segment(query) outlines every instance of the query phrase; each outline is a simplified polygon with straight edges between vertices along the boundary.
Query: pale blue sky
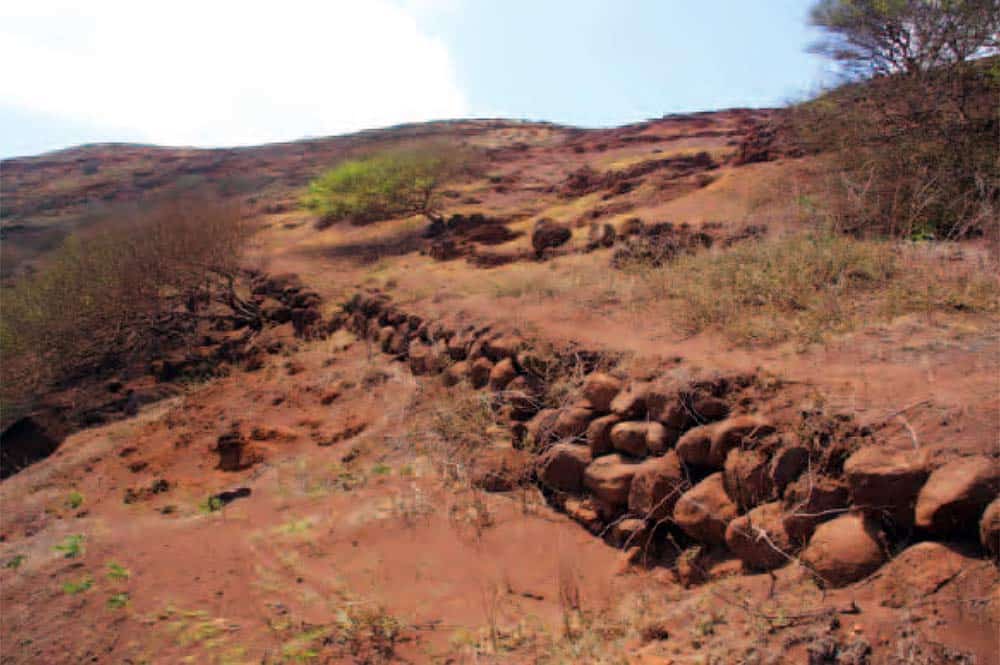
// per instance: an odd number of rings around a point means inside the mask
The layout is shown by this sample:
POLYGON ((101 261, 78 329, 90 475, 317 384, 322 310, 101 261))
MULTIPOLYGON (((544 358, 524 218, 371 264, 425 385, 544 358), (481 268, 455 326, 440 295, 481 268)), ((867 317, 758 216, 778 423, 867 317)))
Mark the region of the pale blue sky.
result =
POLYGON ((124 0, 15 0, 0 6, 0 54, 5 74, 0 83, 0 157, 37 153, 87 142, 124 141, 206 146, 239 145, 326 135, 403 122, 453 117, 511 117, 593 126, 616 125, 671 113, 732 107, 779 105, 815 90, 824 78, 823 63, 804 51, 815 36, 804 23, 811 0, 406 0, 242 2, 187 0, 151 5, 124 0))

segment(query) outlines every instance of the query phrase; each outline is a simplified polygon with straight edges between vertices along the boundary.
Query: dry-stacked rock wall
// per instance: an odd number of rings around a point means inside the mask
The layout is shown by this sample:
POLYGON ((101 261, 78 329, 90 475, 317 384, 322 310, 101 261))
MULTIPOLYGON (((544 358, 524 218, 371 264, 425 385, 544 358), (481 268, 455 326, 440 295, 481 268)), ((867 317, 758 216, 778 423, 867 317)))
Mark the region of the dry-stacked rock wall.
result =
POLYGON ((522 336, 476 325, 452 326, 406 313, 381 292, 358 293, 345 307, 344 324, 407 364, 415 375, 439 374, 450 387, 465 382, 471 389, 492 391, 496 408, 510 426, 513 447, 533 454, 533 476, 551 502, 590 530, 620 547, 639 547, 649 560, 674 561, 682 568, 678 553, 690 549, 738 559, 746 570, 769 570, 794 561, 805 564, 821 584, 841 587, 871 574, 905 543, 924 539, 980 541, 990 551, 997 552, 999 469, 996 458, 981 457, 958 458, 934 469, 919 450, 891 450, 869 429, 856 427, 846 417, 818 419, 813 414, 776 418, 764 412, 754 375, 695 376, 666 372, 664 376, 631 377, 596 370, 598 354, 578 354, 575 367, 537 354, 522 336), (554 405, 547 392, 553 369, 585 373, 577 398, 554 405))

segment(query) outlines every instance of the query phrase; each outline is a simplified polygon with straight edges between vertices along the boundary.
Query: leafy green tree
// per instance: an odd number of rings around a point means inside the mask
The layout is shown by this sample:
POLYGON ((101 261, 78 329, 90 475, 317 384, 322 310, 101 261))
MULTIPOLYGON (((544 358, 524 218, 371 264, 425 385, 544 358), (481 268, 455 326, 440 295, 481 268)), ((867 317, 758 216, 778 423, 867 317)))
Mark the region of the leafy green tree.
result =
POLYGON ((360 224, 407 215, 422 214, 432 218, 437 216, 438 195, 442 184, 468 171, 471 163, 467 152, 449 146, 422 146, 385 152, 360 159, 347 161, 328 171, 310 183, 303 202, 307 208, 320 216, 322 226, 344 219, 360 224))

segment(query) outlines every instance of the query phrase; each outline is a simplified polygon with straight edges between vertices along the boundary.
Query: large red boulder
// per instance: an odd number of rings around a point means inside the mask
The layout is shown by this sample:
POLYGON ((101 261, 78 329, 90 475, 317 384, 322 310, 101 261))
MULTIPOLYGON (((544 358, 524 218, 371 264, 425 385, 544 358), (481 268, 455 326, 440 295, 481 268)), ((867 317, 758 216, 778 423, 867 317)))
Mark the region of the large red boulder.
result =
POLYGON ((649 454, 662 454, 667 448, 666 430, 661 423, 653 421, 632 421, 618 423, 611 429, 610 437, 613 448, 638 458, 644 457, 649 454))
POLYGON ((606 413, 610 411, 612 402, 622 388, 622 380, 602 372, 594 372, 587 376, 583 384, 582 391, 584 399, 588 402, 593 410, 600 413, 606 413))
POLYGON ((584 486, 592 492, 596 498, 608 505, 617 508, 625 508, 628 504, 631 483, 639 465, 617 454, 611 454, 596 459, 587 467, 584 473, 584 486))
POLYGON ((491 391, 501 391, 505 389, 507 385, 517 377, 518 373, 513 361, 509 358, 503 358, 496 363, 490 371, 488 381, 488 386, 491 391))
POLYGON ((661 520, 672 515, 675 504, 689 485, 679 459, 675 452, 670 451, 661 457, 652 457, 640 463, 635 471, 631 484, 628 501, 629 512, 653 520, 661 520))
POLYGON ((832 587, 842 587, 867 577, 882 565, 887 558, 882 535, 876 521, 861 512, 847 514, 820 525, 815 531, 800 559, 817 575, 821 585, 832 587))
POLYGON ((591 463, 589 447, 570 443, 561 443, 552 446, 539 457, 536 466, 536 472, 540 481, 551 489, 558 491, 575 493, 582 489, 584 472, 591 463))
POLYGON ((746 447, 745 442, 753 440, 774 432, 774 427, 767 419, 756 415, 743 415, 732 417, 714 424, 710 449, 708 456, 708 465, 718 468, 722 467, 730 449, 738 447, 746 447))
POLYGON ((769 473, 769 461, 766 455, 756 450, 736 448, 729 451, 724 466, 724 479, 727 492, 742 510, 746 510, 767 500, 772 496, 773 488, 769 473))
POLYGON ((567 439, 582 438, 594 416, 594 411, 588 407, 576 405, 561 410, 555 423, 555 433, 558 438, 567 439))
POLYGON ((783 565, 789 561, 796 548, 796 544, 784 528, 784 514, 780 503, 774 502, 760 505, 744 515, 735 518, 728 525, 726 532, 726 544, 733 553, 742 560, 747 567, 759 570, 769 570, 783 565))
POLYGON ((784 522, 785 529, 795 541, 802 543, 809 539, 818 525, 846 512, 849 501, 849 493, 845 482, 840 479, 812 474, 803 474, 800 478, 787 487, 783 499, 785 517, 784 522))
POLYGON ((914 520, 914 508, 918 494, 928 476, 929 471, 925 456, 917 451, 909 450, 895 450, 879 446, 867 446, 852 454, 844 463, 844 472, 847 480, 853 507, 880 518, 886 518, 893 524, 903 526, 912 525, 914 520))
POLYGON ((619 416, 612 414, 593 419, 586 429, 585 437, 590 448, 593 456, 596 457, 613 452, 613 447, 610 434, 613 427, 618 424, 621 420, 619 416))
POLYGON ((731 520, 737 516, 738 508, 725 491, 722 473, 714 473, 701 481, 682 495, 674 506, 674 521, 691 537, 704 543, 724 546, 726 528, 731 520))
POLYGON ((935 470, 929 477, 919 493, 916 504, 915 525, 941 537, 945 537, 974 532, 985 507, 1000 493, 1000 466, 992 459, 982 456, 974 456, 954 460, 935 470))
POLYGON ((689 430, 680 437, 676 444, 675 449, 681 460, 686 464, 697 467, 707 466, 710 458, 711 441, 715 430, 715 425, 702 425, 689 430))

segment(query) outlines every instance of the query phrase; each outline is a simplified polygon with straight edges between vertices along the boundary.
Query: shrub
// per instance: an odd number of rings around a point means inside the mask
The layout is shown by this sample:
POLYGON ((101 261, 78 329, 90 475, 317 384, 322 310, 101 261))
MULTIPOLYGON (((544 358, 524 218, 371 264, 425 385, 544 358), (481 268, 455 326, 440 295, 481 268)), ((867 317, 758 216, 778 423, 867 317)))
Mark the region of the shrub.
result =
POLYGON ((471 167, 470 155, 465 150, 443 145, 427 145, 379 153, 362 159, 347 161, 328 171, 310 183, 303 201, 305 207, 320 216, 321 227, 346 218, 358 224, 415 214, 435 215, 439 187, 446 181, 469 171, 471 167))
POLYGON ((4 405, 15 410, 45 387, 86 375, 102 367, 113 366, 148 347, 156 335, 156 319, 177 298, 222 280, 231 284, 247 229, 238 207, 198 194, 165 196, 144 204, 111 210, 87 234, 71 236, 45 260, 39 271, 0 291, 0 350, 4 405))

